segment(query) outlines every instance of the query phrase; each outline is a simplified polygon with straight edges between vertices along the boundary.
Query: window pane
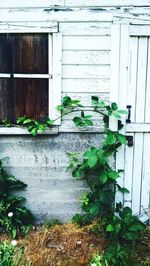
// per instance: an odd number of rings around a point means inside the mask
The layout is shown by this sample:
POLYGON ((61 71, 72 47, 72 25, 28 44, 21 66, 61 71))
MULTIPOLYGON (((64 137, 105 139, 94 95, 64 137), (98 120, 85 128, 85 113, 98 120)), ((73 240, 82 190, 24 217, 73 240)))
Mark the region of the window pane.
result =
POLYGON ((0 73, 12 73, 12 53, 11 48, 12 50, 11 45, 11 36, 8 34, 0 34, 0 73))
POLYGON ((0 73, 10 73, 39 74, 47 74, 48 72, 48 35, 46 34, 20 34, 16 33, 18 34, 0 34, 0 73))
POLYGON ((0 114, 1 118, 7 118, 14 122, 17 117, 26 115, 28 117, 36 119, 39 119, 43 117, 48 116, 48 80, 44 79, 7 79, 1 78, 0 81, 0 103, 2 103, 0 107, 0 114))
POLYGON ((15 118, 14 98, 14 92, 12 86, 11 79, 9 78, 0 78, 0 119, 4 119, 7 118, 12 121, 14 122, 15 118))

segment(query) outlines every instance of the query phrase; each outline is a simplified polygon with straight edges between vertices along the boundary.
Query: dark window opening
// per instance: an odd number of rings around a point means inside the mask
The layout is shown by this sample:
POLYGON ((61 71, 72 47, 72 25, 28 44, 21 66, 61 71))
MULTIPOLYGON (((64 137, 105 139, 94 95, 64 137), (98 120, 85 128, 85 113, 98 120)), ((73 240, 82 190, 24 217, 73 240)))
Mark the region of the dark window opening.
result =
POLYGON ((48 34, 23 34, 0 34, 0 119, 4 119, 8 118, 11 122, 15 122, 17 117, 26 115, 25 116, 30 118, 39 119, 43 117, 48 116, 48 82, 49 79, 48 74, 48 34), (20 76, 16 77, 15 74, 20 76))

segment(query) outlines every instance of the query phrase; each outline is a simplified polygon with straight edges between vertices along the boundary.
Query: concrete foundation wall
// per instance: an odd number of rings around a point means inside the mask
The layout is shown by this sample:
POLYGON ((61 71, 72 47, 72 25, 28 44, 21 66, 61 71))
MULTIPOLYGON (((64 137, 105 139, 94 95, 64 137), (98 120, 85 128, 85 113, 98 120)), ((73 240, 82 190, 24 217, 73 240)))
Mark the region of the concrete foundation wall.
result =
POLYGON ((45 219, 58 218, 62 221, 69 221, 73 214, 81 212, 79 201, 80 195, 88 190, 88 188, 85 181, 81 180, 76 180, 72 177, 70 172, 66 172, 68 161, 66 154, 67 150, 69 152, 73 151, 82 152, 91 145, 100 145, 102 138, 102 134, 76 133, 62 133, 54 136, 50 135, 46 136, 38 136, 34 138, 30 136, 0 136, 0 144, 1 158, 8 156, 8 158, 5 165, 8 172, 24 182, 28 185, 25 191, 19 193, 24 196, 25 196, 27 200, 26 204, 37 218, 37 222, 43 222, 45 219))

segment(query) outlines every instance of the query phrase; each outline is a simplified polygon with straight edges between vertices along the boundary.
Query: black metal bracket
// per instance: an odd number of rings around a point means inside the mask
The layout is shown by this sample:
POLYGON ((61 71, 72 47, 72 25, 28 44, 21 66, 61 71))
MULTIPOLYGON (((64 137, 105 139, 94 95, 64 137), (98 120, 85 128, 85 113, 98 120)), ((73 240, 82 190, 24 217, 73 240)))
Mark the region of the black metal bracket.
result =
POLYGON ((128 118, 126 119, 126 123, 131 123, 131 108, 132 106, 131 105, 127 105, 128 113, 128 118))
POLYGON ((127 136, 126 137, 128 147, 133 147, 134 143, 133 136, 129 136, 131 135, 127 136))

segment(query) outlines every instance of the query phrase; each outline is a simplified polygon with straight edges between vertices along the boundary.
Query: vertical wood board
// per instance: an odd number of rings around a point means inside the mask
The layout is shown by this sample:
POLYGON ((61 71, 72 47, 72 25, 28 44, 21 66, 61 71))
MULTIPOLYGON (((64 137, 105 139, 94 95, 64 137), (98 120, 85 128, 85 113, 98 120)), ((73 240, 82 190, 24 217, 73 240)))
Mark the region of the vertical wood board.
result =
POLYGON ((136 101, 136 122, 144 123, 145 109, 145 100, 146 82, 147 64, 147 38, 145 38, 141 37, 140 39, 139 37, 139 44, 138 59, 138 63, 137 80, 137 84, 136 101))
MULTIPOLYGON (((133 149, 135 148, 131 147, 128 147, 126 144, 125 151, 125 169, 124 176, 125 174, 124 182, 124 186, 127 190, 128 188, 129 193, 125 193, 124 196, 124 206, 127 206, 131 208, 132 196, 132 179, 133 163, 133 149)), ((132 135, 134 139, 134 134, 130 134, 131 137, 132 135)))
POLYGON ((142 213, 145 209, 147 210, 150 206, 150 152, 149 145, 148 145, 150 142, 150 135, 149 133, 145 133, 144 136, 144 141, 143 146, 144 144, 143 153, 143 169, 142 176, 141 193, 141 211, 142 213))
POLYGON ((141 182, 142 178, 143 156, 143 133, 135 133, 134 148, 134 156, 133 171, 133 175, 132 192, 132 209, 134 214, 138 214, 140 212, 141 208, 140 204, 141 192, 141 182))
POLYGON ((145 123, 150 123, 150 38, 148 38, 148 57, 147 61, 148 59, 147 66, 147 73, 146 88, 146 97, 145 112, 145 123))
POLYGON ((136 96, 137 78, 137 73, 138 55, 138 38, 136 37, 131 37, 130 40, 130 49, 129 53, 130 58, 129 67, 129 81, 127 95, 127 104, 130 105, 131 105, 131 122, 133 123, 135 122, 136 104, 136 96))

